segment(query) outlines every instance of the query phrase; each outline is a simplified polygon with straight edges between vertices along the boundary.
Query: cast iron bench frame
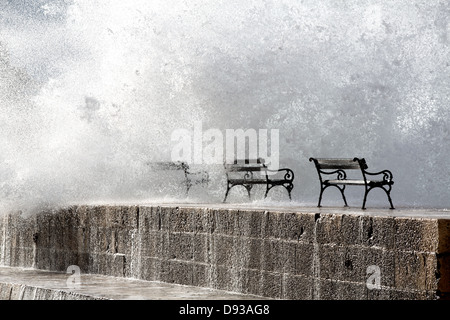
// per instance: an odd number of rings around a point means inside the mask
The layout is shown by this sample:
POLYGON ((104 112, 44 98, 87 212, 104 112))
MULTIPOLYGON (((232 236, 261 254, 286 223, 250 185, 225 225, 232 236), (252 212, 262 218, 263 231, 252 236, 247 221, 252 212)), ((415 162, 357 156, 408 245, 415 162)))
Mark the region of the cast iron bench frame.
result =
POLYGON ((384 190, 388 198, 390 205, 390 209, 394 209, 394 208, 390 194, 393 184, 394 184, 392 172, 388 170, 383 170, 375 173, 366 171, 368 167, 364 158, 343 159, 333 158, 314 158, 310 157, 309 162, 313 161, 318 172, 320 184, 320 191, 318 207, 321 207, 321 201, 324 190, 331 186, 338 188, 340 191, 346 207, 348 206, 344 193, 346 185, 355 185, 364 186, 365 192, 362 207, 362 209, 366 209, 365 206, 368 193, 375 188, 380 188, 384 190), (363 180, 348 179, 345 170, 353 170, 358 168, 362 174, 363 180), (367 176, 376 176, 378 175, 382 175, 382 180, 369 180, 367 176), (325 180, 322 175, 334 175, 335 174, 337 179, 331 179, 325 180), (328 169, 333 171, 323 171, 328 169))
POLYGON ((261 158, 256 159, 250 159, 236 160, 231 164, 224 164, 227 180, 227 189, 223 202, 225 202, 231 188, 235 186, 241 186, 245 187, 248 193, 249 199, 251 198, 251 190, 254 185, 266 185, 265 198, 267 197, 269 190, 276 186, 282 186, 287 190, 290 201, 291 199, 291 192, 293 188, 294 173, 290 168, 285 168, 274 170, 269 169, 265 164, 265 160, 261 158), (271 174, 267 174, 272 171, 275 175, 280 172, 285 172, 283 178, 271 178, 271 174), (231 177, 230 172, 242 172, 243 176, 237 178, 231 177), (254 172, 259 175, 255 177, 254 172))
POLYGON ((150 162, 146 164, 148 164, 151 168, 162 171, 163 170, 182 170, 184 173, 184 183, 186 187, 186 196, 188 196, 189 191, 192 186, 200 184, 208 184, 210 180, 208 172, 204 170, 198 171, 191 171, 189 165, 185 162, 150 162))

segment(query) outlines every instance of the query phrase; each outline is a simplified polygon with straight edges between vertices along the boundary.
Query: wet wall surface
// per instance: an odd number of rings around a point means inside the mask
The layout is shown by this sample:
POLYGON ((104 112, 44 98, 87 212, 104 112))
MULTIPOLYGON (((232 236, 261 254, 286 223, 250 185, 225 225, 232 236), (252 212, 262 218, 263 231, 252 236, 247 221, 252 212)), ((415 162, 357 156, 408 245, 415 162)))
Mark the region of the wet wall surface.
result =
POLYGON ((104 275, 194 286, 279 299, 428 299, 445 298, 449 290, 450 219, 423 216, 427 211, 417 215, 384 216, 366 214, 361 210, 353 213, 327 208, 320 212, 309 210, 260 209, 195 206, 76 206, 21 218, 19 214, 4 215, 0 221, 0 264, 4 266, 32 268, 51 271, 65 272, 69 266, 77 266, 82 273, 104 275))

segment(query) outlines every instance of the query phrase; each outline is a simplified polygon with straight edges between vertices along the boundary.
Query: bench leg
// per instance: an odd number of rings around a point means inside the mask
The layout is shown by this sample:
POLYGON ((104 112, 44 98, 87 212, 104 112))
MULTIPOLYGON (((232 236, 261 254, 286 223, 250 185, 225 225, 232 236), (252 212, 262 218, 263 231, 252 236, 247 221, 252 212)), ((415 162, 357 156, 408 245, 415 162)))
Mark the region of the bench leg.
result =
POLYGON ((390 196, 390 191, 388 192, 386 191, 390 205, 391 206, 390 209, 395 209, 393 205, 392 200, 390 196))
POLYGON ((367 209, 365 207, 365 206, 367 198, 367 196, 369 192, 372 188, 368 189, 366 189, 364 196, 362 207, 363 210, 367 209))
POLYGON ((264 198, 268 198, 267 197, 269 190, 274 186, 269 186, 267 183, 266 187, 266 191, 264 197, 264 198))
POLYGON ((186 179, 185 183, 186 185, 186 192, 185 196, 187 197, 190 189, 192 185, 192 184, 190 179, 186 179))
MULTIPOLYGON (((291 194, 292 188, 293 190, 293 186, 292 184, 288 184, 286 187, 283 183, 283 185, 279 185, 279 186, 283 186, 287 191, 288 192, 289 200, 292 201, 291 194)), ((264 198, 266 198, 270 189, 277 185, 266 185, 266 190, 264 198)))
POLYGON ((321 207, 322 196, 325 189, 329 187, 329 186, 333 186, 339 189, 340 192, 342 196, 344 203, 344 207, 348 207, 348 206, 344 192, 345 190, 345 186, 342 187, 342 188, 336 185, 327 185, 324 187, 321 186, 321 189, 319 197, 318 207, 321 207))
POLYGON ((324 191, 327 187, 322 187, 321 185, 321 188, 319 196, 318 207, 321 207, 322 196, 324 191))
POLYGON ((187 185, 186 188, 186 198, 188 195, 189 191, 191 187, 191 185, 187 185))
POLYGON ((395 209, 393 205, 392 200, 390 196, 391 187, 389 190, 387 190, 383 187, 379 186, 374 186, 376 187, 373 187, 366 189, 363 202, 362 209, 364 210, 366 209, 365 206, 367 198, 368 193, 374 188, 378 187, 384 190, 388 198, 388 200, 390 204, 390 209, 395 209))
POLYGON ((383 187, 381 187, 385 192, 388 198, 389 204, 390 202, 390 209, 395 209, 393 205, 392 200, 390 195, 391 189, 391 187, 390 184, 388 190, 383 187))
POLYGON ((226 201, 229 191, 231 188, 228 182, 227 187, 227 188, 224 200, 222 201, 225 202, 226 202, 226 201))
POLYGON ((293 190, 293 186, 294 185, 290 184, 286 187, 285 185, 285 187, 288 192, 289 200, 292 201, 291 194, 292 188, 293 190))
POLYGON ((340 191, 343 199, 344 201, 344 206, 347 207, 348 207, 348 206, 345 195, 344 196, 345 185, 341 188, 337 186, 337 187, 340 191))
POLYGON ((251 199, 251 193, 252 185, 246 185, 248 186, 244 186, 247 190, 249 199, 251 199))

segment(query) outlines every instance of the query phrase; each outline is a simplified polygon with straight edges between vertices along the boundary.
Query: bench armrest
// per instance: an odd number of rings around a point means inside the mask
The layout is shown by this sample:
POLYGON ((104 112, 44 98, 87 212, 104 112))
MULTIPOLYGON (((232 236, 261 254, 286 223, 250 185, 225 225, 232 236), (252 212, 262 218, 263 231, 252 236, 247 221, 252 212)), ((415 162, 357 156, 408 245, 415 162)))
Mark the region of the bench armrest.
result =
POLYGON ((331 175, 335 174, 337 175, 336 179, 339 180, 345 180, 347 177, 347 175, 345 171, 341 169, 330 171, 324 171, 320 169, 320 171, 319 169, 320 174, 331 175))
POLYGON ((188 170, 184 172, 186 173, 186 177, 200 179, 198 180, 205 181, 209 181, 209 174, 208 172, 203 170, 199 171, 194 171, 192 172, 188 170))
POLYGON ((383 175, 383 181, 387 183, 393 184, 393 176, 392 172, 388 170, 384 170, 377 172, 369 172, 365 170, 364 169, 364 174, 374 176, 379 175, 383 175))
POLYGON ((284 168, 276 170, 267 169, 268 175, 273 175, 268 173, 270 172, 276 174, 280 172, 285 172, 284 175, 284 180, 286 180, 288 182, 292 182, 294 179, 294 173, 291 169, 287 168, 284 168))

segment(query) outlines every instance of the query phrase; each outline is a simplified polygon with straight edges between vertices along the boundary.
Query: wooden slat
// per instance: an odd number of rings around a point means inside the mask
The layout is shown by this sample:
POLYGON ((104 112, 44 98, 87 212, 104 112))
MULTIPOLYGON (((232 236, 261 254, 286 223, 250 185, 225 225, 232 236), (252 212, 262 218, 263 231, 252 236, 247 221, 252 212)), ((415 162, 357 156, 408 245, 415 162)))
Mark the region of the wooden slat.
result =
POLYGON ((265 179, 230 179, 228 180, 230 183, 237 184, 266 184, 267 182, 267 180, 265 179))
POLYGON ((184 168, 182 164, 181 163, 169 162, 151 162, 147 164, 151 167, 151 168, 159 170, 183 170, 184 168))
POLYGON ((262 164, 266 161, 265 160, 261 158, 256 158, 258 159, 235 159, 233 163, 233 164, 237 165, 252 164, 262 164))
POLYGON ((353 159, 336 159, 322 158, 318 158, 317 161, 320 169, 359 169, 360 167, 358 162, 357 161, 353 161, 353 159))
POLYGON ((238 172, 255 171, 259 171, 266 170, 266 168, 264 166, 260 165, 227 165, 226 168, 227 171, 232 172, 238 172))
POLYGON ((325 183, 334 184, 338 184, 355 185, 363 185, 365 184, 364 180, 327 180, 323 182, 325 183))

